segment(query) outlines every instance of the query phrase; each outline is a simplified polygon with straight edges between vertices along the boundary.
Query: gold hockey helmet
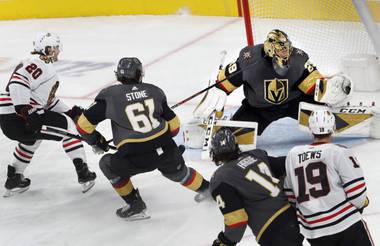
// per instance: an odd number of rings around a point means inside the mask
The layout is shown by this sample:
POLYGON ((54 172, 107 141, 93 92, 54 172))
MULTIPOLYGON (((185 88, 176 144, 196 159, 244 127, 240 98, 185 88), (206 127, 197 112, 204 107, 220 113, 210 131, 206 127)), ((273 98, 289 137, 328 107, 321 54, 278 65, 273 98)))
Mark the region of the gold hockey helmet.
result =
POLYGON ((268 33, 267 38, 264 43, 264 50, 266 54, 270 57, 272 57, 275 62, 276 62, 278 66, 283 67, 287 66, 288 64, 288 60, 290 56, 293 49, 293 46, 286 33, 280 30, 276 29, 274 29, 268 33))

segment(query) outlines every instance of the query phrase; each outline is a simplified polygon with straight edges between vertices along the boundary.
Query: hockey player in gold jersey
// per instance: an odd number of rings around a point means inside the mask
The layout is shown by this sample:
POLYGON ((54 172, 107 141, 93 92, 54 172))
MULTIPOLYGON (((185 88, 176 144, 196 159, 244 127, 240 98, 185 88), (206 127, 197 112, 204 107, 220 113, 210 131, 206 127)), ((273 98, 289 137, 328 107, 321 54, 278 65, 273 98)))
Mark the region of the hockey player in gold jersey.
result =
POLYGON ((210 190, 212 195, 224 217, 224 231, 220 232, 217 239, 213 242, 212 246, 233 246, 240 242, 248 225, 255 236, 258 243, 263 246, 302 246, 302 242, 303 238, 299 232, 299 228, 295 212, 288 202, 281 188, 279 176, 284 173, 283 169, 285 157, 271 157, 263 150, 257 149, 245 152, 240 152, 236 139, 231 130, 227 128, 222 128, 215 133, 212 140, 211 155, 214 162, 218 165, 223 164, 220 168, 216 170, 210 181, 210 190))
POLYGON ((130 178, 134 175, 157 169, 167 178, 199 193, 195 198, 199 199, 203 193, 208 191, 209 182, 193 168, 187 167, 182 156, 182 152, 173 139, 179 130, 180 124, 178 117, 168 106, 165 94, 161 89, 154 85, 142 82, 143 74, 143 67, 138 58, 122 58, 118 64, 116 72, 117 79, 121 84, 111 86, 102 90, 96 97, 94 102, 80 117, 77 123, 77 127, 82 135, 90 145, 99 150, 108 151, 108 145, 103 136, 95 130, 97 124, 106 119, 111 119, 113 141, 118 149, 116 153, 104 155, 99 162, 100 168, 104 174, 110 181, 116 191, 127 204, 116 211, 117 216, 131 220, 150 218, 145 212, 146 206, 139 193, 134 187, 130 178))

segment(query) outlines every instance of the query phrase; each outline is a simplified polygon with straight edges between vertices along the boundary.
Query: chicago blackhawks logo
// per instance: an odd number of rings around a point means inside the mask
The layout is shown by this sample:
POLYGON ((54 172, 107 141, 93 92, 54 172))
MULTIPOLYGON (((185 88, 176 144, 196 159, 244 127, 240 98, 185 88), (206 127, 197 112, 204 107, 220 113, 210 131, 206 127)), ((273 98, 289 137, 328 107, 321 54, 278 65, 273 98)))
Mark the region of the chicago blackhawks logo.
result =
POLYGON ((280 79, 274 78, 276 79, 268 80, 264 80, 264 94, 265 100, 273 104, 280 104, 285 101, 288 97, 288 80, 286 79, 280 79))

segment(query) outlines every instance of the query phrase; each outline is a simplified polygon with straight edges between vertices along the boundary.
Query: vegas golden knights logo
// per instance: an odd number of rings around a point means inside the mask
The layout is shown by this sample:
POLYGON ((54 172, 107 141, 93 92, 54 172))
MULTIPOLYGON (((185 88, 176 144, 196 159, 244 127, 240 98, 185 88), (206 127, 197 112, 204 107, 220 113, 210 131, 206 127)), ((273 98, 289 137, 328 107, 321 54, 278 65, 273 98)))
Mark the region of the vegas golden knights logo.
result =
POLYGON ((288 97, 288 80, 286 79, 280 79, 274 78, 276 79, 268 80, 264 80, 264 91, 265 89, 264 96, 265 100, 273 104, 280 104, 285 101, 288 97))

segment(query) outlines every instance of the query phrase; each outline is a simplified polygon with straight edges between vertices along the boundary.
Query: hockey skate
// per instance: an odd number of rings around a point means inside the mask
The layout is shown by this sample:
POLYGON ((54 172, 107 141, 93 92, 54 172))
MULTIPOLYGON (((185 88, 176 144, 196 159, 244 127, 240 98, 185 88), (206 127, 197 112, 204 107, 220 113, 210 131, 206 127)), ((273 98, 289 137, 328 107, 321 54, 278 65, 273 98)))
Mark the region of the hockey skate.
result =
POLYGON ((76 171, 78 176, 78 181, 80 185, 81 183, 82 189, 82 193, 86 193, 88 191, 95 185, 96 173, 89 170, 87 164, 85 163, 80 159, 74 159, 74 163, 76 167, 76 171))
POLYGON ((24 178, 23 174, 21 174, 15 173, 16 169, 12 166, 8 165, 8 170, 7 177, 8 177, 5 184, 5 188, 6 190, 3 196, 4 198, 10 197, 18 193, 22 193, 28 190, 30 186, 31 181, 27 178, 24 178))
POLYGON ((151 217, 146 213, 146 205, 137 191, 136 193, 136 197, 135 199, 131 201, 131 203, 125 205, 124 207, 117 209, 116 214, 119 217, 124 219, 128 221, 132 221, 148 219, 151 217))

